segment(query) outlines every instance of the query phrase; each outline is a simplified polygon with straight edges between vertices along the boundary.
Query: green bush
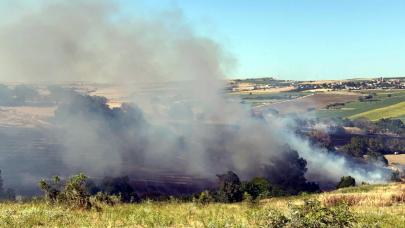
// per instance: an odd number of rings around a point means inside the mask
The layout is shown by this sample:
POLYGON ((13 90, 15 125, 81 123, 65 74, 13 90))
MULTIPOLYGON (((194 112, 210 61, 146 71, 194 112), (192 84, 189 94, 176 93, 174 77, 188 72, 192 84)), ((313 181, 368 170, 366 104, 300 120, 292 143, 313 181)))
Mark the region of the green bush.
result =
POLYGON ((48 182, 45 180, 44 179, 40 180, 39 185, 40 189, 44 192, 46 200, 51 203, 57 203, 61 197, 61 190, 62 186, 61 181, 59 176, 54 176, 50 182, 48 182))
POLYGON ((350 211, 348 206, 344 204, 332 207, 328 207, 322 206, 318 200, 310 200, 306 199, 302 205, 289 205, 289 213, 285 215, 278 211, 273 209, 269 210, 266 216, 266 225, 269 227, 283 227, 306 228, 333 227, 349 227, 353 225, 356 221, 356 220, 352 212, 350 211))
POLYGON ((290 224, 291 220, 279 211, 274 209, 270 209, 266 215, 265 220, 265 224, 263 224, 267 227, 273 227, 277 228, 282 227, 289 227, 289 222, 290 224))
POLYGON ((90 195, 87 191, 85 186, 87 177, 82 173, 71 177, 67 180, 65 184, 62 184, 61 179, 56 175, 50 183, 45 180, 41 180, 39 183, 40 188, 44 191, 46 200, 51 203, 61 203, 66 205, 70 207, 84 209, 91 209, 90 195))
POLYGON ((355 186, 356 184, 355 179, 353 177, 349 176, 343 176, 340 181, 336 187, 337 189, 342 188, 355 186))
POLYGON ((109 195, 103 192, 98 192, 94 195, 90 196, 90 201, 92 208, 95 208, 97 212, 98 211, 101 211, 102 207, 107 205, 109 206, 113 206, 121 202, 121 198, 118 196, 113 195, 109 195))
POLYGON ((268 180, 264 178, 260 177, 255 177, 251 181, 243 183, 243 191, 249 194, 252 198, 254 200, 258 198, 265 197, 269 195, 270 184, 268 180))
POLYGON ((204 190, 206 191, 201 192, 197 199, 197 202, 203 204, 207 204, 211 202, 214 202, 214 199, 210 192, 208 190, 204 190))
POLYGON ((316 200, 305 200, 303 205, 297 206, 290 206, 291 212, 291 218, 290 223, 291 227, 312 227, 316 228, 319 227, 346 227, 350 226, 355 220, 354 216, 347 205, 343 204, 333 207, 328 207, 322 206, 320 202, 316 200))

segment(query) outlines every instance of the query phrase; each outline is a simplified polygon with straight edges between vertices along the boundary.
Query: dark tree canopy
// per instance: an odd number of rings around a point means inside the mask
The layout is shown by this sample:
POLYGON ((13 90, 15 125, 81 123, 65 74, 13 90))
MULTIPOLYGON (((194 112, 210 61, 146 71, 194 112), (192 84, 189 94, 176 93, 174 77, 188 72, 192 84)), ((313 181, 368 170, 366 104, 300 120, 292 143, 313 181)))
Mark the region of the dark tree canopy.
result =
POLYGON ((134 189, 130 184, 128 176, 124 176, 122 177, 105 177, 102 182, 100 188, 102 191, 110 195, 120 195, 123 202, 138 202, 139 198, 134 189))
POLYGON ((253 199, 255 199, 261 196, 267 196, 269 193, 270 187, 271 189, 270 183, 267 179, 260 177, 256 177, 251 180, 251 181, 244 183, 244 191, 248 193, 252 196, 253 199))
POLYGON ((217 175, 219 179, 219 196, 221 201, 229 203, 238 202, 242 201, 243 197, 242 185, 240 180, 238 176, 233 172, 229 170, 226 174, 218 175, 217 175))
POLYGON ((343 176, 340 181, 336 187, 337 189, 342 188, 351 187, 356 185, 355 179, 353 177, 349 176, 343 176))
POLYGON ((275 158, 272 159, 270 164, 265 166, 264 169, 265 178, 270 181, 271 184, 280 188, 285 191, 285 194, 297 194, 300 192, 313 192, 319 190, 319 186, 315 183, 307 182, 305 175, 307 168, 307 163, 305 159, 299 157, 298 152, 286 146, 283 152, 283 157, 275 158))

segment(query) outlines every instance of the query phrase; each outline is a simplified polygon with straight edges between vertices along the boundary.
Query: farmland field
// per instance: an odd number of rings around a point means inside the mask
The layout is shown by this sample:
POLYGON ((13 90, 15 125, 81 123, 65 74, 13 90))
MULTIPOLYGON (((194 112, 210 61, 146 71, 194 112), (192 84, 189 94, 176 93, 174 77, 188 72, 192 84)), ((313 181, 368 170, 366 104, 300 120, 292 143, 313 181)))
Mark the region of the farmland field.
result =
POLYGON ((317 116, 322 117, 339 117, 354 118, 361 117, 362 112, 366 117, 370 117, 374 120, 378 120, 380 118, 394 117, 404 119, 405 115, 403 112, 403 108, 401 105, 397 106, 392 106, 400 103, 405 101, 405 91, 396 91, 391 93, 387 92, 382 92, 380 91, 375 94, 371 100, 367 101, 355 101, 347 103, 339 109, 323 109, 317 112, 317 116), (380 111, 390 111, 388 110, 392 111, 383 115, 380 111), (380 109, 379 111, 371 112, 369 111, 380 109), (399 111, 395 109, 402 107, 399 111), (391 108, 381 109, 391 106, 391 108), (378 113, 380 112, 380 116, 378 113))
POLYGON ((400 117, 404 115, 405 115, 405 102, 402 102, 394 105, 390 105, 385 107, 372 110, 353 115, 348 118, 353 119, 354 119, 362 117, 366 117, 372 121, 374 121, 378 120, 382 118, 393 118, 400 117))
POLYGON ((405 165, 405 154, 389 154, 384 156, 388 161, 389 164, 398 164, 405 165))
POLYGON ((317 110, 322 108, 329 104, 354 101, 358 99, 358 95, 350 93, 318 93, 312 94, 310 93, 309 95, 301 96, 295 99, 288 100, 276 102, 265 106, 262 108, 269 108, 274 109, 278 111, 283 114, 295 112, 305 112, 309 110, 317 110))

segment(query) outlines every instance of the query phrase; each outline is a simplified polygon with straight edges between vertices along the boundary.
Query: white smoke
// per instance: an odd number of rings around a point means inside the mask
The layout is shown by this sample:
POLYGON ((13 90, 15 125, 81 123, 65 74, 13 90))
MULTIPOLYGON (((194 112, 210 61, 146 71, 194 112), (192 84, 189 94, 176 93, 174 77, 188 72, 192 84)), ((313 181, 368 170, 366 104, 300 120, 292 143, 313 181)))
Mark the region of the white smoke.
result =
MULTIPOLYGON (((378 170, 358 169, 343 157, 329 155, 318 149, 311 148, 309 144, 286 130, 285 121, 270 119, 266 121, 256 119, 251 116, 249 108, 224 97, 222 90, 224 86, 224 74, 229 72, 235 61, 215 42, 208 38, 197 36, 184 21, 180 11, 176 10, 154 17, 145 18, 120 16, 120 8, 112 1, 73 0, 69 1, 41 1, 34 10, 16 11, 13 17, 0 23, 0 81, 45 82, 92 81, 123 84, 139 108, 124 108, 112 111, 102 102, 93 107, 93 101, 75 104, 73 110, 61 111, 62 117, 56 123, 64 132, 59 138, 65 149, 62 158, 65 164, 73 170, 84 170, 93 174, 117 174, 125 172, 138 172, 141 166, 144 173, 154 169, 208 177, 232 169, 245 178, 263 174, 263 165, 278 167, 276 162, 290 159, 282 151, 286 143, 308 161, 308 179, 315 181, 337 181, 342 175, 351 175, 362 181, 381 182, 385 178, 378 170), (140 92, 138 87, 144 83, 169 85, 174 81, 175 89, 158 94, 140 92), (125 131, 116 131, 117 126, 125 131)), ((71 96, 64 98, 71 103, 71 96)))

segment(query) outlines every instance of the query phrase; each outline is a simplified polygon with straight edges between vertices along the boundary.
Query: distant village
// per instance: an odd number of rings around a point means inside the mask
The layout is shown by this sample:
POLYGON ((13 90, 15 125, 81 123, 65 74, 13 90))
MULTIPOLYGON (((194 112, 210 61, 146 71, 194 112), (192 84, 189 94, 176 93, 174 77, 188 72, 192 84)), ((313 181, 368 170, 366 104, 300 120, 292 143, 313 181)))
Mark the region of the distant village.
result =
POLYGON ((385 89, 405 89, 405 77, 397 78, 387 78, 379 77, 381 78, 363 79, 335 80, 325 81, 305 81, 283 80, 279 80, 272 78, 241 79, 231 80, 228 85, 227 90, 231 92, 261 91, 267 91, 276 90, 282 88, 289 88, 288 91, 295 91, 297 92, 311 90, 328 90, 332 91, 343 90, 362 90, 385 89))

